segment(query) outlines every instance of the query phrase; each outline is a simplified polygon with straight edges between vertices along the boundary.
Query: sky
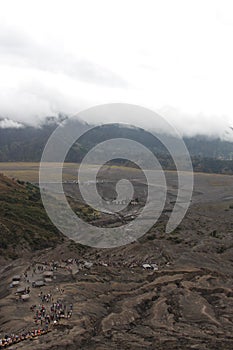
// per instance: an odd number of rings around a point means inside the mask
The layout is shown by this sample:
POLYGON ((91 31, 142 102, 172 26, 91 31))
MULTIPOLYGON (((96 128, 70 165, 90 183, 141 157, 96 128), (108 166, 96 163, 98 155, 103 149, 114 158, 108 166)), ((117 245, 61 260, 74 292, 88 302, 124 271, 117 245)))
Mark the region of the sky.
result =
MULTIPOLYGON (((72 115, 86 108, 99 104, 118 102, 137 104, 152 109, 164 117, 182 133, 187 135, 202 134, 222 136, 233 123, 233 101, 232 97, 233 75, 233 2, 224 0, 122 0, 84 0, 45 0, 9 0, 0 2, 0 116, 35 125, 48 115, 55 115, 60 112, 72 115)), ((152 126, 147 124, 145 119, 145 127, 152 126)))

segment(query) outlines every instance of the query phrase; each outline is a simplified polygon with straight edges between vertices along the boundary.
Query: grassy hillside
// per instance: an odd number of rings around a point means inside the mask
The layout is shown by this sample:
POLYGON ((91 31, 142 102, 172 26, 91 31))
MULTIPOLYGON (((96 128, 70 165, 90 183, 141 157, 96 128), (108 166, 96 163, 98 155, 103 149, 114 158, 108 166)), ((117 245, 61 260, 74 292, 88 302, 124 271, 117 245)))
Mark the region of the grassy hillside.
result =
POLYGON ((39 189, 31 184, 22 181, 10 179, 0 173, 0 253, 5 257, 15 258, 23 254, 23 252, 36 250, 54 246, 63 240, 62 236, 50 221, 42 205, 39 189))

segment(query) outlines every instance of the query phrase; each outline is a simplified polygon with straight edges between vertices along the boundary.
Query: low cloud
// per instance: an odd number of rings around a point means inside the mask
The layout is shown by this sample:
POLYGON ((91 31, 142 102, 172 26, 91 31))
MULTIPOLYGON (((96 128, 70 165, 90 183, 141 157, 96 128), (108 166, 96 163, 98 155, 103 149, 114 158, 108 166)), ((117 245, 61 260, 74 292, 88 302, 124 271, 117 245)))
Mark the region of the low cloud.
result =
POLYGON ((165 106, 158 111, 158 113, 167 119, 171 124, 175 126, 178 131, 182 136, 186 136, 190 137, 198 135, 202 136, 201 135, 215 138, 219 137, 226 140, 233 140, 233 133, 231 129, 232 124, 232 120, 229 116, 225 115, 218 116, 216 115, 209 115, 201 113, 197 114, 192 114, 188 112, 184 112, 174 108, 170 106, 165 106))
POLYGON ((8 128, 16 128, 16 129, 24 127, 25 126, 21 123, 17 122, 16 121, 5 118, 1 120, 0 121, 0 127, 1 129, 8 128))
MULTIPOLYGON (((31 125, 40 125, 44 117, 64 113, 72 116, 84 109, 98 104, 115 103, 130 103, 148 107, 166 118, 183 135, 192 136, 198 134, 217 137, 230 138, 232 133, 230 128, 233 124, 233 112, 231 91, 233 50, 229 44, 233 39, 233 33, 225 22, 231 12, 231 7, 225 4, 220 6, 209 0, 204 4, 199 3, 189 7, 184 0, 178 5, 169 0, 169 13, 167 3, 150 1, 146 6, 136 1, 133 5, 120 1, 117 7, 112 7, 108 1, 103 1, 102 6, 96 3, 79 2, 71 0, 69 5, 64 1, 12 1, 2 4, 0 17, 0 113, 4 120, 10 120, 31 125), (221 20, 214 15, 221 6, 221 20)), ((140 116, 140 120, 135 117, 135 122, 148 129, 154 129, 156 124, 140 116)), ((128 122, 123 115, 120 121, 108 116, 111 122, 128 122)), ((100 117, 95 123, 104 122, 100 117)))

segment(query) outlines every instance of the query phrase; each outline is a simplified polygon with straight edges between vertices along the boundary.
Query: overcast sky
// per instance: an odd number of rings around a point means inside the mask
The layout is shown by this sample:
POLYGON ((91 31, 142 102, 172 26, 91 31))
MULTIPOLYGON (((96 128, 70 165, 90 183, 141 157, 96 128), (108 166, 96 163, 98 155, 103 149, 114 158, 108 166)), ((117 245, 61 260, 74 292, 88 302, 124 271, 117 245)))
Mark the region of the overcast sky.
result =
POLYGON ((53 115, 59 112, 74 114, 83 109, 100 103, 119 102, 135 103, 153 109, 168 118, 182 132, 189 134, 204 132, 210 134, 222 134, 228 125, 233 125, 233 2, 221 0, 158 0, 147 1, 125 0, 112 1, 38 0, 7 0, 0 3, 0 115, 34 124, 46 115, 53 115))

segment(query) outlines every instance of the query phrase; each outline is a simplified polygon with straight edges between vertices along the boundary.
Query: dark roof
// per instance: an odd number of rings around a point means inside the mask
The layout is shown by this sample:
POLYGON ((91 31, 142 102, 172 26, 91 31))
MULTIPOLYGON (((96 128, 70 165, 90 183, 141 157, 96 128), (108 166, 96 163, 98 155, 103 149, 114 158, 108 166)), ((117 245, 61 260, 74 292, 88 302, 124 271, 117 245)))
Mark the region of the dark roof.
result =
POLYGON ((21 279, 20 275, 16 275, 12 277, 12 281, 16 280, 14 281, 16 281, 21 279))

